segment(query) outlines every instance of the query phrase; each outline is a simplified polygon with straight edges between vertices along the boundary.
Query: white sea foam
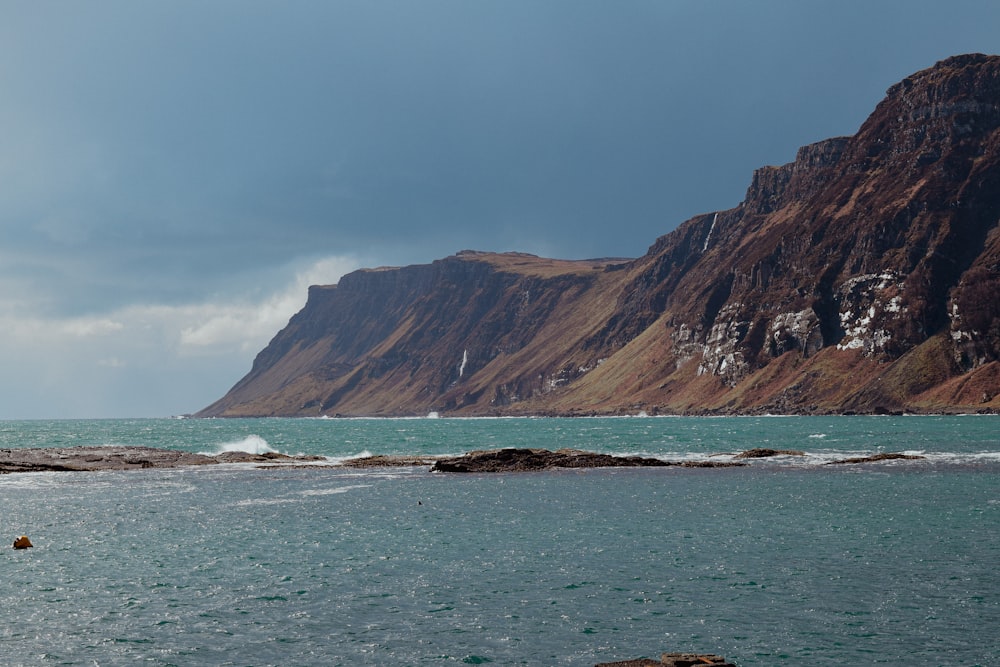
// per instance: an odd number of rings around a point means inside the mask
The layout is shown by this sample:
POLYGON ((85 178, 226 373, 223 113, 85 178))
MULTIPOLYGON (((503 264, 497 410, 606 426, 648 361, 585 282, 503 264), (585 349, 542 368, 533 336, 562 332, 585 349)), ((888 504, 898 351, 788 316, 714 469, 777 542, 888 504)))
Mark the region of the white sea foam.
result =
POLYGON ((255 434, 251 434, 243 439, 220 444, 214 452, 201 452, 208 455, 216 455, 228 452, 244 452, 252 454, 263 454, 272 452, 276 452, 265 439, 255 434))
POLYGON ((358 489, 368 488, 372 485, 366 484, 360 484, 358 485, 349 485, 337 487, 333 487, 324 489, 315 489, 303 491, 302 490, 301 495, 306 496, 319 496, 341 494, 358 489))
POLYGON ((362 450, 361 452, 348 454, 341 456, 330 456, 326 457, 328 462, 332 464, 339 465, 346 461, 354 459, 365 458, 373 456, 372 452, 368 450, 362 450))
MULTIPOLYGON (((619 456, 630 456, 635 455, 661 459, 670 462, 706 461, 723 462, 737 462, 752 466, 812 467, 849 459, 876 455, 882 452, 867 450, 811 450, 799 455, 780 455, 758 458, 737 458, 735 453, 682 451, 666 452, 640 452, 614 453, 619 456)), ((878 465, 897 465, 944 464, 959 465, 1000 463, 1000 452, 988 451, 968 453, 962 452, 935 452, 923 450, 906 450, 899 452, 907 456, 916 456, 921 458, 880 461, 878 465)))
POLYGON ((280 505, 299 502, 299 499, 295 498, 254 498, 250 499, 243 499, 233 504, 238 507, 245 507, 263 505, 280 505))
POLYGON ((972 453, 967 455, 969 459, 976 461, 1000 461, 1000 452, 979 452, 977 453, 972 453))

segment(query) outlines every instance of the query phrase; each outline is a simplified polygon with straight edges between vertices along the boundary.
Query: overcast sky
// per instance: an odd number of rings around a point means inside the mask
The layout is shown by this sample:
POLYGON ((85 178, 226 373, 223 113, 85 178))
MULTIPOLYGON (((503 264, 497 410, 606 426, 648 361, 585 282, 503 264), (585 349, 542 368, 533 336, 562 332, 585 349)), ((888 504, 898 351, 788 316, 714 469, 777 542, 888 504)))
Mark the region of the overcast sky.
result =
POLYGON ((655 239, 695 214, 734 207, 742 198, 755 167, 789 162, 800 145, 855 131, 893 83, 952 54, 1000 51, 1000 3, 926 0, 868 1, 552 0, 330 0, 0 1, 0 418, 165 416, 196 411, 224 394, 250 367, 254 356, 304 303, 308 284, 333 282, 356 267, 425 263, 464 249, 524 251, 554 257, 640 256, 655 239))

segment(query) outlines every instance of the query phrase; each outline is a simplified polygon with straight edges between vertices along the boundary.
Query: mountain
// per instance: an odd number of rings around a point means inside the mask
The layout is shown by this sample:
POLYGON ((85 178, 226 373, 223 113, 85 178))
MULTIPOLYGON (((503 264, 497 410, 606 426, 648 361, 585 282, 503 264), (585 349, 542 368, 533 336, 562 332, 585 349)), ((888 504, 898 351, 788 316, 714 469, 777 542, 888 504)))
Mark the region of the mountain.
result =
POLYGON ((468 251, 425 265, 356 271, 335 285, 311 287, 307 304, 257 357, 249 374, 198 416, 428 415, 684 413, 689 414, 955 412, 1000 412, 1000 57, 974 54, 949 58, 894 85, 854 136, 834 138, 801 148, 793 163, 756 170, 743 202, 733 209, 697 216, 657 240, 643 257, 633 260, 556 260, 515 253, 493 254, 468 251))

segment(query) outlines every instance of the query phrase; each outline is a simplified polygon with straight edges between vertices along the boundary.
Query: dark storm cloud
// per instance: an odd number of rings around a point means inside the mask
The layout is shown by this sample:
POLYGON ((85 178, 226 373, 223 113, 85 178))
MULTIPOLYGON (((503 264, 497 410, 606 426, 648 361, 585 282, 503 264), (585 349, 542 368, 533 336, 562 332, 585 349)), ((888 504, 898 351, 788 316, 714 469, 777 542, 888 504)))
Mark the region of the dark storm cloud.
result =
POLYGON ((75 256, 93 260, 66 295, 79 308, 143 299, 182 300, 216 280, 309 255, 355 251, 408 261, 425 261, 466 247, 544 251, 566 257, 639 254, 658 236, 693 214, 737 204, 755 166, 790 160, 797 145, 855 129, 887 83, 956 49, 944 33, 939 47, 928 48, 930 24, 901 50, 900 3, 865 9, 864 19, 842 3, 518 2, 214 2, 31 3, 5 18, 2 119, 15 135, 3 143, 15 189, 2 198, 6 241, 67 267, 75 256), (894 42, 892 57, 880 42, 894 42))

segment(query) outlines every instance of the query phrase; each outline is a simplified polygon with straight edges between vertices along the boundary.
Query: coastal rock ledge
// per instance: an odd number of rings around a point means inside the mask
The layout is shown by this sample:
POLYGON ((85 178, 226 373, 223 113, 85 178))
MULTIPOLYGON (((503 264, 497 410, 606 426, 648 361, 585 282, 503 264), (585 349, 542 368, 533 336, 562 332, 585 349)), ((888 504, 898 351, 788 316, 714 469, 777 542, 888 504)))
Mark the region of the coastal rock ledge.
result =
POLYGON ((494 450, 474 451, 458 457, 437 459, 431 468, 432 472, 482 473, 487 472, 522 472, 548 470, 563 468, 653 467, 677 466, 682 467, 726 467, 742 465, 738 463, 697 461, 672 462, 654 458, 635 456, 619 456, 569 449, 550 450, 521 448, 505 448, 494 450))
POLYGON ((321 456, 290 456, 274 452, 258 454, 242 452, 227 452, 214 456, 174 450, 137 446, 78 446, 59 448, 30 448, 0 449, 0 474, 24 472, 121 470, 145 468, 166 468, 224 463, 269 463, 313 461, 324 460, 321 456))
POLYGON ((735 665, 727 661, 724 657, 712 654, 670 653, 663 653, 659 661, 645 658, 597 664, 595 667, 701 667, 707 666, 722 667, 735 667, 735 665))
MULTIPOLYGON (((643 467, 718 468, 745 466, 744 460, 780 456, 805 456, 801 451, 755 449, 732 455, 735 460, 713 461, 701 460, 673 461, 637 456, 621 456, 571 449, 556 450, 520 448, 472 451, 455 457, 390 455, 374 455, 341 461, 338 465, 350 468, 377 468, 407 466, 429 466, 431 472, 471 473, 532 472, 561 469, 643 467)), ((317 463, 330 463, 326 457, 313 455, 289 455, 276 452, 254 453, 235 451, 211 455, 141 446, 79 446, 58 448, 0 448, 0 474, 27 472, 126 470, 135 469, 210 465, 224 463, 247 463, 265 466, 313 465, 317 463)), ((882 453, 871 456, 857 457, 828 462, 832 464, 853 464, 926 458, 924 456, 899 453, 882 453)))

